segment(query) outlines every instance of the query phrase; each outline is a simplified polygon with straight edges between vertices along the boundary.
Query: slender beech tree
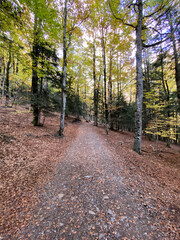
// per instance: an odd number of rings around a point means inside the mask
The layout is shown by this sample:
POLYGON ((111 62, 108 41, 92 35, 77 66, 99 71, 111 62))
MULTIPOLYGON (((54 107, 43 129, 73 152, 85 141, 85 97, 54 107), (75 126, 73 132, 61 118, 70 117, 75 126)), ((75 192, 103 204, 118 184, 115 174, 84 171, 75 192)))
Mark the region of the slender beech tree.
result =
POLYGON ((136 105, 135 124, 135 133, 133 150, 140 154, 141 154, 141 148, 142 128, 142 112, 143 92, 143 78, 142 59, 142 34, 143 14, 143 4, 142 0, 137 0, 136 3, 133 3, 129 5, 129 9, 132 6, 137 7, 137 24, 135 25, 128 23, 124 22, 123 18, 116 17, 113 11, 111 4, 110 5, 111 10, 115 18, 118 19, 125 25, 132 27, 136 30, 136 105))
POLYGON ((5 61, 3 58, 3 64, 2 62, 3 66, 3 70, 2 81, 2 97, 4 97, 5 87, 5 82, 6 76, 5 78, 6 74, 6 70, 5 61))
POLYGON ((141 154, 141 146, 142 126, 142 113, 143 93, 143 78, 142 59, 142 31, 143 11, 143 5, 142 0, 138 0, 137 2, 138 10, 138 16, 136 30, 136 76, 136 104, 135 123, 135 133, 133 150, 140 154, 141 154))
POLYGON ((98 101, 99 97, 98 95, 99 91, 98 86, 96 75, 96 52, 95 39, 94 37, 93 48, 93 72, 94 88, 94 125, 97 126, 98 126, 98 101))
POLYGON ((112 64, 113 56, 112 51, 113 51, 111 47, 110 52, 109 67, 109 74, 108 89, 108 101, 109 113, 109 117, 110 129, 113 129, 113 125, 112 112, 112 86, 113 88, 112 81, 112 64))
POLYGON ((173 45, 173 49, 175 65, 175 77, 176 81, 177 93, 179 108, 180 110, 180 66, 178 54, 176 41, 175 32, 175 28, 178 27, 179 23, 180 22, 176 23, 176 27, 174 27, 173 22, 173 12, 176 15, 177 14, 175 10, 172 8, 170 8, 169 12, 167 14, 170 27, 171 40, 173 45))
POLYGON ((39 25, 40 25, 39 20, 36 13, 35 12, 34 21, 34 30, 33 35, 34 33, 33 44, 33 48, 31 56, 32 56, 32 105, 31 103, 33 110, 33 122, 34 126, 38 126, 40 123, 40 117, 38 93, 38 72, 37 74, 38 68, 39 50, 38 51, 39 37, 39 30, 40 32, 39 25))
POLYGON ((12 59, 12 55, 11 51, 12 47, 12 43, 10 39, 9 44, 8 59, 7 63, 6 72, 6 101, 5 105, 8 106, 9 100, 9 96, 10 98, 9 93, 9 78, 11 63, 12 59))
POLYGON ((105 116, 105 120, 106 130, 106 134, 108 134, 108 110, 107 93, 107 75, 106 71, 107 73, 106 66, 106 53, 105 38, 105 34, 104 32, 105 30, 102 22, 101 36, 102 52, 103 66, 104 82, 104 100, 105 116))
POLYGON ((3 58, 1 56, 0 59, 0 100, 2 96, 2 62, 3 58))
POLYGON ((67 12, 68 14, 67 8, 67 4, 68 0, 65 0, 64 5, 64 16, 63 33, 63 58, 62 75, 62 87, 61 104, 61 113, 60 126, 59 133, 58 131, 59 136, 63 136, 64 126, 65 113, 66 107, 66 80, 67 62, 67 52, 68 50, 67 45, 67 41, 66 37, 67 33, 67 12))
POLYGON ((61 104, 61 109, 60 128, 57 135, 62 136, 63 136, 64 128, 64 123, 66 107, 66 86, 67 66, 67 57, 68 51, 71 45, 73 32, 77 31, 76 30, 80 32, 81 31, 79 27, 87 18, 89 15, 87 14, 88 10, 86 9, 86 5, 83 5, 83 3, 78 1, 72 1, 65 0, 64 2, 63 23, 63 54, 62 75, 62 83, 61 104), (68 13, 72 15, 69 17, 70 23, 69 25, 68 23, 68 13), (69 7, 68 5, 69 2, 69 7), (67 26, 70 25, 72 26, 67 26))

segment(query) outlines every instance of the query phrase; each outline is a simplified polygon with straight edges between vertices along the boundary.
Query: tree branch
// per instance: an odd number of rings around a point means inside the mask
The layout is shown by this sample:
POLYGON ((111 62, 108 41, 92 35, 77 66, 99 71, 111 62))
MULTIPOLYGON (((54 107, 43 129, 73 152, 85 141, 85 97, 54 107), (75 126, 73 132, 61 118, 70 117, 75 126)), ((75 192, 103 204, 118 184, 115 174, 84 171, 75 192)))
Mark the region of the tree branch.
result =
POLYGON ((168 13, 166 12, 168 12, 170 8, 169 8, 159 16, 156 18, 155 19, 156 22, 158 18, 159 19, 164 15, 168 13))
POLYGON ((155 46, 160 44, 166 41, 167 40, 169 39, 167 38, 165 39, 152 44, 147 45, 143 43, 143 48, 147 48, 155 46))
POLYGON ((136 29, 136 26, 133 25, 125 22, 124 21, 123 19, 116 16, 113 10, 111 5, 110 0, 108 0, 109 6, 112 13, 115 19, 120 20, 123 24, 124 25, 132 27, 135 29, 136 29))
POLYGON ((69 33, 69 42, 66 48, 66 50, 67 52, 71 44, 72 35, 73 31, 81 25, 90 15, 89 13, 87 16, 83 18, 81 22, 76 26, 75 25, 75 21, 73 24, 72 28, 67 32, 65 33, 69 33))
MULTIPOLYGON (((161 6, 161 7, 154 12, 150 14, 143 17, 143 18, 147 18, 151 17, 160 11, 164 8, 164 5, 161 6)), ((163 14, 165 14, 164 12, 163 14)), ((167 11, 167 10, 166 9, 166 11, 167 11)))
POLYGON ((13 43, 17 46, 22 49, 24 49, 24 47, 20 45, 18 44, 20 43, 17 43, 14 41, 5 36, 0 35, 0 38, 5 41, 11 43, 13 43))
POLYGON ((160 32, 156 29, 152 27, 148 27, 147 29, 150 29, 156 32, 161 36, 167 35, 169 33, 162 33, 160 32))

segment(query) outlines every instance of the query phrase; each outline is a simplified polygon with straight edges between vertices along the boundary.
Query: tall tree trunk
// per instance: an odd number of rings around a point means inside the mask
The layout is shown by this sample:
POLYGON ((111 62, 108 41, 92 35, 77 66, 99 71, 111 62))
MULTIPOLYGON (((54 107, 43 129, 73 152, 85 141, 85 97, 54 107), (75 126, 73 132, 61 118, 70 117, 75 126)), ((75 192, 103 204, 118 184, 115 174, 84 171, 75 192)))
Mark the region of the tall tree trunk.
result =
POLYGON ((119 56, 117 52, 117 61, 116 59, 117 67, 117 99, 119 99, 119 56))
MULTIPOLYGON (((13 94, 13 102, 12 103, 13 105, 16 104, 17 94, 18 96, 18 89, 17 80, 15 83, 15 89, 16 89, 13 94)), ((18 69, 19 71, 18 63, 19 65, 18 59, 17 57, 16 62, 16 64, 14 74, 18 75, 18 69)))
POLYGON ((85 82, 84 91, 84 98, 86 101, 87 95, 87 86, 85 82))
POLYGON ((38 76, 37 72, 38 62, 39 55, 38 46, 38 21, 37 16, 35 16, 34 27, 34 38, 33 43, 32 60, 32 105, 31 103, 33 110, 33 122, 34 126, 38 126, 40 121, 39 105, 38 86, 38 76))
POLYGON ((41 125, 40 120, 42 113, 41 115, 42 111, 42 110, 45 106, 45 97, 43 100, 43 82, 44 78, 43 77, 40 77, 39 81, 40 79, 38 86, 39 84, 39 91, 38 95, 39 101, 39 105, 38 106, 39 110, 38 125, 41 125))
POLYGON ((15 74, 15 68, 16 70, 15 64, 16 66, 15 62, 14 55, 12 56, 13 58, 12 66, 13 64, 12 68, 13 70, 13 74, 15 74))
POLYGON ((6 72, 6 101, 5 106, 8 106, 9 102, 9 79, 10 71, 11 59, 12 61, 11 56, 11 46, 12 48, 11 43, 10 41, 9 46, 9 53, 7 65, 6 72))
POLYGON ((175 61, 175 77, 176 81, 177 93, 179 108, 180 111, 180 63, 178 61, 178 54, 176 45, 176 41, 174 32, 174 28, 173 26, 171 13, 169 13, 168 16, 169 23, 170 27, 171 35, 171 40, 173 44, 174 59, 175 61))
POLYGON ((108 110, 107 99, 107 95, 106 90, 107 92, 106 81, 107 83, 106 76, 106 53, 105 48, 104 33, 104 29, 102 25, 102 51, 103 65, 104 81, 104 99, 105 115, 105 122, 106 130, 106 134, 108 134, 108 110))
MULTIPOLYGON (((146 92, 146 91, 149 92, 150 90, 150 66, 148 50, 144 49, 144 59, 145 57, 144 64, 144 76, 145 74, 144 81, 144 87, 143 91, 146 92)), ((146 128, 150 119, 150 113, 148 109, 147 110, 146 105, 145 103, 146 99, 144 95, 143 102, 144 102, 143 105, 143 129, 147 129, 146 128)))
POLYGON ((93 49, 93 71, 94 87, 94 125, 97 126, 98 126, 98 86, 96 76, 96 51, 95 42, 94 40, 93 49))
POLYGON ((19 60, 17 58, 16 69, 16 76, 18 74, 19 68, 19 60))
MULTIPOLYGON (((167 105, 167 118, 169 121, 170 115, 170 96, 169 87, 167 82, 168 81, 164 79, 164 56, 162 52, 161 59, 161 78, 164 92, 165 96, 165 98, 167 105)), ((167 146, 170 147, 170 139, 169 137, 171 136, 168 136, 167 139, 167 146)), ((168 133, 170 130, 170 126, 171 125, 167 124, 167 129, 166 129, 168 133)))
POLYGON ((2 66, 3 58, 0 58, 0 98, 2 101, 1 97, 2 99, 2 66))
POLYGON ((142 0, 137 0, 138 10, 138 21, 136 29, 136 45, 137 49, 136 54, 136 98, 136 104, 135 123, 135 133, 133 150, 140 154, 141 154, 141 150, 142 132, 142 112, 143 92, 143 79, 142 60, 142 37, 141 39, 142 33, 142 29, 143 9, 143 5, 142 0))
POLYGON ((109 99, 108 97, 109 101, 109 106, 110 110, 109 111, 109 115, 110 129, 113 129, 113 125, 112 114, 112 49, 110 49, 110 55, 109 70, 109 80, 108 85, 109 99))
POLYGON ((145 63, 144 71, 145 73, 145 84, 144 88, 148 91, 150 91, 150 68, 149 55, 148 50, 144 49, 145 63))
POLYGON ((3 60, 3 73, 2 86, 2 97, 4 97, 5 87, 6 73, 6 65, 4 59, 3 60))
POLYGON ((122 86, 121 75, 122 66, 121 68, 121 57, 119 60, 119 54, 117 54, 117 89, 118 95, 118 99, 119 101, 122 90, 122 86))
POLYGON ((117 59, 117 78, 118 86, 117 84, 118 96, 118 102, 120 98, 120 97, 122 93, 122 85, 121 74, 122 70, 121 61, 121 56, 120 59, 118 54, 117 59))
POLYGON ((63 73, 62 80, 62 85, 61 102, 61 113, 60 126, 59 133, 58 131, 59 136, 63 136, 64 126, 65 113, 66 107, 66 79, 67 61, 67 52, 66 41, 66 37, 67 17, 67 0, 65 0, 64 13, 64 17, 63 34, 63 62, 62 75, 63 73))
POLYGON ((77 105, 77 115, 76 113, 77 119, 80 119, 80 110, 79 112, 80 106, 80 91, 79 82, 77 82, 77 94, 78 98, 77 105))

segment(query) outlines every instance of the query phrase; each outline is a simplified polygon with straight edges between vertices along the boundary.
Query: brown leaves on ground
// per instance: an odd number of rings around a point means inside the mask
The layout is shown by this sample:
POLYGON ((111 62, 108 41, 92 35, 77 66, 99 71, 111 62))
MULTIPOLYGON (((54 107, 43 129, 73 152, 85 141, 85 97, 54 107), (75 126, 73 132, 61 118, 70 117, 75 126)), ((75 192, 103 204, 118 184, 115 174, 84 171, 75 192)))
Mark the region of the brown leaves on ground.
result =
POLYGON ((180 145, 171 144, 171 148, 167 147, 165 142, 159 142, 159 151, 157 152, 154 151, 156 143, 148 140, 144 136, 142 143, 142 155, 138 154, 132 150, 133 146, 134 134, 126 131, 120 132, 109 131, 109 135, 106 135, 103 126, 97 129, 106 140, 108 146, 111 146, 113 152, 121 157, 120 164, 124 166, 124 171, 126 172, 127 178, 131 181, 131 185, 138 187, 139 185, 144 183, 143 190, 145 196, 140 196, 140 197, 149 199, 156 201, 157 199, 168 207, 172 212, 176 212, 177 219, 175 220, 180 222, 180 180, 180 145))
MULTIPOLYGON (((46 118, 44 127, 32 127, 32 113, 23 107, 7 108, 0 107, 0 166, 2 198, 0 200, 3 206, 3 214, 0 218, 4 235, 8 239, 14 239, 18 232, 26 235, 30 239, 55 239, 49 236, 59 234, 60 239, 67 239, 71 230, 73 235, 81 236, 81 239, 103 239, 107 236, 111 239, 120 239, 118 234, 122 232, 122 226, 130 237, 137 222, 143 222, 148 229, 148 223, 161 232, 162 224, 167 230, 163 236, 170 234, 168 239, 177 239, 170 236, 177 236, 177 229, 179 222, 179 195, 180 177, 179 173, 180 165, 180 147, 175 145, 168 148, 165 143, 159 143, 159 153, 154 153, 153 148, 156 143, 143 139, 142 149, 143 155, 139 155, 132 150, 133 142, 133 134, 128 132, 116 132, 110 131, 108 137, 103 127, 96 128, 86 123, 81 124, 80 129, 78 123, 71 118, 66 119, 65 134, 64 138, 55 137, 59 127, 59 114, 55 113, 46 118), (48 228, 45 236, 39 231, 48 228), (35 238, 32 228, 36 233, 42 238, 35 238), (139 212, 134 204, 145 210, 139 212), (104 228, 104 232, 100 233, 100 229, 104 228), (80 219, 78 224, 77 219, 80 219)), ((124 237, 123 239, 131 239, 124 237)))
MULTIPOLYGON (((0 201, 3 206, 3 216, 0 217, 2 229, 11 235, 21 226, 27 223, 29 219, 25 219, 20 223, 18 220, 20 215, 29 211, 39 200, 36 196, 35 190, 36 186, 43 186, 45 182, 53 176, 56 166, 61 160, 66 153, 66 151, 76 136, 78 131, 78 125, 71 124, 72 120, 70 117, 66 121, 65 138, 59 138, 55 135, 59 127, 59 114, 53 114, 45 120, 45 125, 42 127, 34 127, 32 124, 32 113, 23 107, 9 108, 3 108, 1 105, 0 110, 0 173, 1 179, 0 190, 2 194, 0 201)), ((29 216, 26 213, 26 218, 29 216)))

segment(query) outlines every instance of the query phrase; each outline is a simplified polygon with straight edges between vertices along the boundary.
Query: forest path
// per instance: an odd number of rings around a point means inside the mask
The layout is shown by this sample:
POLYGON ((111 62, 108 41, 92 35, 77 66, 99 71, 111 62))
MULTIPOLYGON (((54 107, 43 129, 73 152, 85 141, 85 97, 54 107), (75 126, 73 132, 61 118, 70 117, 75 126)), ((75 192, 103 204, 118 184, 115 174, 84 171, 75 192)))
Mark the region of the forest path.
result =
MULTIPOLYGON (((63 160, 59 164, 54 178, 47 183, 43 191, 39 190, 40 201, 34 210, 33 217, 28 226, 21 230, 17 233, 18 239, 33 239, 68 240, 109 239, 167 239, 162 231, 160 227, 161 223, 156 217, 155 213, 149 212, 147 206, 143 204, 137 196, 137 189, 132 188, 129 184, 129 179, 127 179, 122 166, 116 162, 116 158, 121 158, 121 156, 116 156, 107 145, 106 141, 92 125, 84 123, 79 125, 79 133, 63 160)), ((141 187, 139 185, 139 192, 141 187)))

